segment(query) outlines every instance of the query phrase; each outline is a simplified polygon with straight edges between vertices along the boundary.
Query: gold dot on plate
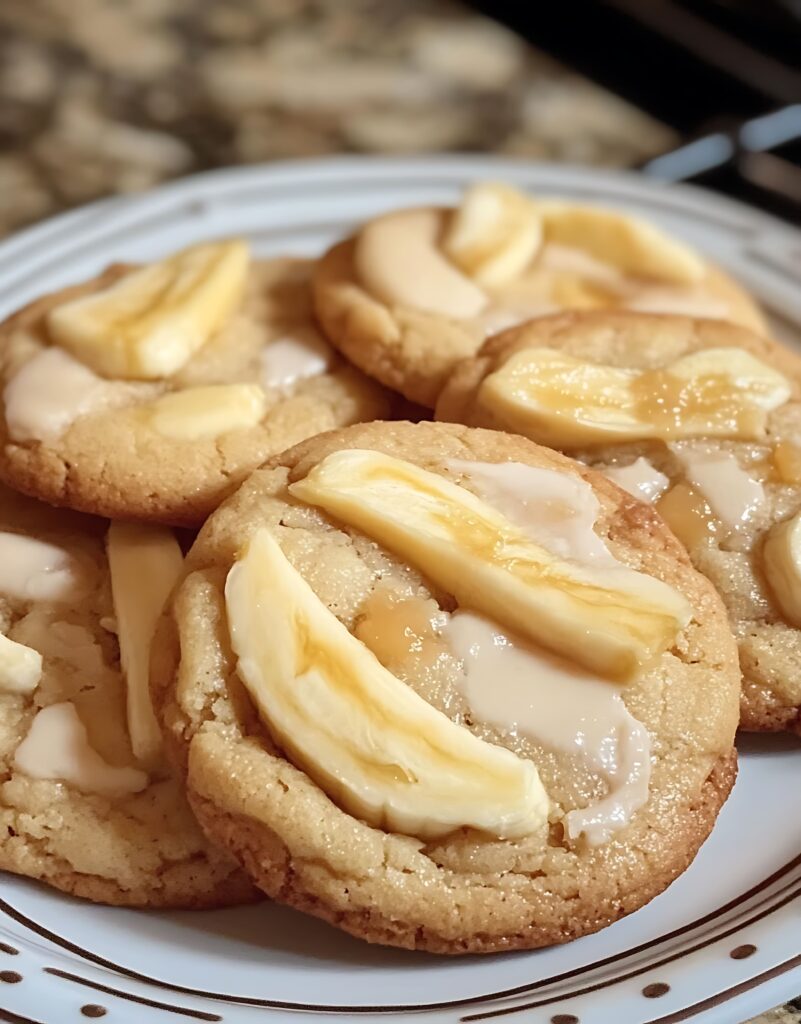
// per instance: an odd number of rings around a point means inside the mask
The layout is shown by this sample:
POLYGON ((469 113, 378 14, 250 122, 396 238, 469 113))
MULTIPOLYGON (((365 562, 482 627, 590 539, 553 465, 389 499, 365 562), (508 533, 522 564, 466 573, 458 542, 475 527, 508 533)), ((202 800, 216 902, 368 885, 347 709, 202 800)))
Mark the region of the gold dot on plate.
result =
POLYGON ((17 983, 22 980, 22 975, 14 971, 2 970, 4 971, 0 971, 0 981, 11 984, 17 983))
POLYGON ((731 958, 736 960, 745 959, 753 955, 757 951, 757 947, 752 944, 743 944, 732 949, 729 954, 731 958))
POLYGON ((81 1007, 81 1013, 85 1016, 91 1018, 99 1018, 105 1016, 107 1012, 106 1008, 98 1004, 86 1004, 81 1007))
POLYGON ((652 983, 642 988, 642 994, 647 998, 658 998, 670 991, 670 985, 663 983, 652 983))
POLYGON ((551 1017, 551 1024, 580 1024, 579 1018, 571 1014, 558 1014, 551 1017))

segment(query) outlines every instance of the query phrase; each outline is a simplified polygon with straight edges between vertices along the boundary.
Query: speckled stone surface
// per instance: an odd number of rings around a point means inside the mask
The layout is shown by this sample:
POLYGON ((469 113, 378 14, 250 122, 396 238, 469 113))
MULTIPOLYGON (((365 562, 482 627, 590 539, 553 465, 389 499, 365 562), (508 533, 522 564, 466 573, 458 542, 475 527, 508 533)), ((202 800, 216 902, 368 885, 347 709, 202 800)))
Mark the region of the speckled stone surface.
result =
MULTIPOLYGON (((216 167, 336 153, 404 153, 471 150, 604 166, 631 166, 675 143, 672 131, 550 59, 499 26, 448 0, 97 0, 0 0, 0 235, 67 208, 102 196, 144 190, 172 177, 216 167)), ((756 1018, 760 1024, 801 1024, 801 999, 756 1018)))
POLYGON ((473 150, 611 166, 631 165, 672 145, 672 131, 547 58, 501 27, 453 3, 416 0, 84 0, 0 0, 0 234, 60 210, 104 195, 142 190, 171 177, 220 166, 343 152, 384 153, 473 150))
POLYGON ((801 1019, 801 997, 790 1002, 790 1003, 767 1012, 753 1019, 747 1024, 797 1024, 801 1019))

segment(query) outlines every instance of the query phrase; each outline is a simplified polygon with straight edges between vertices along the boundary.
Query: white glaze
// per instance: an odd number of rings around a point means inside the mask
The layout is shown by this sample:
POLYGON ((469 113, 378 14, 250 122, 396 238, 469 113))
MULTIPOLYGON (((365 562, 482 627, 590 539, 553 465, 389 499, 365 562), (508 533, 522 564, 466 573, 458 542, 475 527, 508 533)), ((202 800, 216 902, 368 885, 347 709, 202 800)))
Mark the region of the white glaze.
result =
POLYGON ((621 566, 593 528, 601 508, 591 486, 576 475, 513 462, 495 464, 450 459, 445 465, 450 471, 460 477, 484 500, 521 528, 533 539, 548 551, 564 559, 585 564, 621 566))
POLYGON ((130 767, 119 767, 108 764, 90 745, 86 729, 72 703, 64 702, 47 706, 37 713, 25 738, 17 748, 14 759, 14 767, 32 778, 62 781, 86 793, 117 797, 139 792, 147 786, 148 778, 144 772, 130 767))
POLYGON ((574 665, 501 632, 492 622, 471 612, 455 611, 442 633, 455 655, 464 663, 463 694, 475 717, 494 727, 528 737, 547 748, 566 754, 583 756, 594 771, 606 780, 610 792, 590 807, 569 811, 564 820, 568 837, 575 841, 583 834, 592 846, 608 841, 617 830, 626 826, 635 811, 647 802, 650 773, 650 738, 647 729, 629 713, 616 686, 589 674, 574 665))
POLYGON ((19 534, 0 531, 0 593, 22 601, 67 601, 75 597, 80 589, 80 567, 76 559, 62 548, 46 542, 19 534))
POLYGON ((690 444, 671 444, 671 449, 680 461, 687 480, 702 493, 714 513, 729 529, 736 530, 741 528, 758 514, 765 505, 765 494, 761 483, 749 475, 740 465, 733 452, 717 450, 709 446, 690 444))
POLYGON ((658 470, 645 458, 641 456, 632 463, 625 466, 610 466, 603 470, 605 476, 636 498, 649 502, 655 502, 670 486, 670 479, 658 470))
POLYGON ((68 429, 77 418, 105 407, 113 386, 60 348, 50 346, 29 360, 11 379, 4 390, 5 417, 10 437, 17 441, 36 440, 46 442, 55 440, 68 429))
POLYGON ((333 362, 334 354, 332 348, 313 325, 299 325, 290 332, 264 345, 260 356, 261 370, 261 383, 264 388, 287 388, 299 381, 323 374, 327 371, 333 362))

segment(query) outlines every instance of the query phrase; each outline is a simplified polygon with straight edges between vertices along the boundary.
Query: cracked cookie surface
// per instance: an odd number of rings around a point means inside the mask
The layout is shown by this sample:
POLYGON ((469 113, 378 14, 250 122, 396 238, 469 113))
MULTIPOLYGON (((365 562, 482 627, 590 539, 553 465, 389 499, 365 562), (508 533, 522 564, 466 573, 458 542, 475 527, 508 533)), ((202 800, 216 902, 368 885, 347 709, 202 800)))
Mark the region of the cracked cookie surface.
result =
POLYGON ((352 427, 305 442, 256 471, 206 524, 188 557, 187 572, 154 639, 152 690, 170 753, 186 776, 190 801, 208 835, 229 848, 267 895, 326 920, 369 941, 444 953, 486 952, 548 945, 599 929, 648 902, 685 869, 708 834, 735 778, 736 756, 733 746, 739 688, 736 651, 719 598, 653 512, 583 466, 519 437, 447 424, 376 423, 352 427), (344 811, 271 740, 239 678, 230 645, 223 588, 233 562, 256 531, 265 526, 318 597, 349 631, 364 638, 365 617, 377 594, 431 601, 451 611, 454 602, 417 571, 363 534, 294 499, 286 489, 329 454, 350 448, 374 449, 439 473, 451 458, 491 463, 514 461, 581 477, 592 484, 601 509, 596 529, 618 559, 674 586, 690 601, 695 615, 671 648, 623 690, 628 710, 648 729, 652 746, 650 795, 628 824, 602 846, 564 840, 559 815, 597 799, 606 785, 579 756, 564 754, 471 718, 458 685, 459 662, 445 653, 433 659, 387 645, 381 661, 426 701, 485 740, 503 745, 534 762, 554 807, 550 832, 506 842, 466 828, 427 842, 371 826, 344 811))
MULTIPOLYGON (((168 378, 154 382, 113 381, 109 406, 77 417, 55 440, 14 439, 7 423, 5 401, 0 416, 0 475, 10 486, 47 502, 113 518, 140 519, 183 525, 196 525, 266 457, 321 431, 387 414, 387 403, 383 390, 356 370, 335 359, 328 370, 285 387, 265 387, 266 413, 256 426, 229 430, 216 437, 184 439, 162 435, 143 414, 143 407, 164 394, 211 385, 261 382, 261 352, 277 338, 313 328, 308 263, 298 260, 279 259, 251 264, 245 296, 238 311, 183 367, 168 378)), ((54 293, 30 304, 0 326, 0 381, 5 389, 23 367, 49 344, 46 319, 51 310, 69 300, 101 289, 122 278, 127 268, 114 266, 90 282, 54 293)))

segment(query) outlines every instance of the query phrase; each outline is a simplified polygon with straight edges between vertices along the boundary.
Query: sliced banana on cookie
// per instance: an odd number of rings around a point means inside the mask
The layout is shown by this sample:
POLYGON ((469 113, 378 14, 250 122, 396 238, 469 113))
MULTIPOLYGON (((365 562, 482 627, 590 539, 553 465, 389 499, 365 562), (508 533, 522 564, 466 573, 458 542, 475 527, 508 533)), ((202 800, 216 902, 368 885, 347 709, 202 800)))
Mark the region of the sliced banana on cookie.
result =
POLYGON ((256 426, 265 415, 267 408, 266 394, 258 384, 211 385, 181 390, 167 394, 142 408, 142 412, 155 431, 170 439, 190 441, 217 437, 230 431, 247 429, 256 426))
POLYGON ((670 238, 652 224, 615 210, 584 206, 556 200, 536 200, 521 191, 503 183, 477 183, 467 189, 458 208, 454 212, 442 243, 443 249, 453 262, 480 284, 489 288, 503 286, 521 275, 536 257, 544 244, 551 243, 581 252, 630 276, 650 279, 672 285, 692 285, 703 279, 708 271, 704 261, 687 246, 670 238))
POLYGON ((434 208, 402 211, 386 215, 370 222, 363 228, 358 238, 355 255, 356 268, 360 278, 372 293, 387 304, 412 307, 451 318, 468 318, 478 315, 487 305, 488 299, 484 292, 445 257, 438 247, 442 216, 434 208))
POLYGON ((534 259, 543 242, 543 221, 534 203, 523 193, 507 185, 496 183, 477 183, 467 190, 460 205, 454 213, 443 241, 443 249, 455 263, 482 286, 495 287, 505 284, 519 276, 534 259))
POLYGON ((678 285, 694 284, 704 278, 707 272, 705 262, 688 247, 670 238, 653 225, 617 211, 545 200, 536 205, 543 222, 545 240, 581 250, 601 261, 612 265, 631 276, 648 278, 678 285))
POLYGON ((772 591, 786 619, 794 626, 801 627, 801 512, 790 519, 773 527, 769 533, 763 547, 763 563, 765 572, 772 591))
POLYGON ((702 436, 757 439, 764 435, 768 412, 787 402, 792 392, 787 378, 745 350, 731 347, 701 349, 658 369, 644 370, 593 363, 550 348, 525 348, 513 353, 499 368, 482 381, 477 400, 508 427, 553 447, 572 447, 623 440, 674 439, 702 436))
POLYGON ((295 497, 325 509, 329 514, 355 527, 410 562, 440 588, 455 597, 459 605, 482 613, 501 624, 599 674, 616 679, 628 679, 641 665, 668 648, 693 614, 685 598, 665 583, 621 565, 595 568, 560 559, 532 540, 525 531, 468 490, 418 466, 378 452, 352 449, 329 455, 289 489, 295 497))
POLYGON ((485 742, 446 717, 380 664, 375 655, 339 622, 290 563, 269 531, 257 531, 228 575, 225 591, 229 628, 239 674, 274 737, 300 767, 338 804, 374 826, 430 840, 467 826, 504 838, 517 838, 545 828, 549 803, 534 765, 501 747, 485 742))
POLYGON ((159 379, 173 374, 226 323, 243 297, 250 262, 249 249, 243 241, 235 240, 191 246, 161 261, 133 271, 103 290, 58 306, 50 312, 47 323, 51 338, 97 372, 110 378, 131 379, 159 379))
POLYGON ((111 522, 107 539, 107 550, 120 650, 120 658, 126 682, 128 728, 133 752, 138 760, 148 764, 156 759, 161 748, 161 734, 155 716, 149 692, 149 656, 154 629, 166 601, 182 570, 183 555, 172 530, 164 527, 118 522, 111 522))

